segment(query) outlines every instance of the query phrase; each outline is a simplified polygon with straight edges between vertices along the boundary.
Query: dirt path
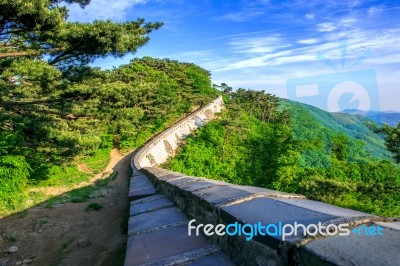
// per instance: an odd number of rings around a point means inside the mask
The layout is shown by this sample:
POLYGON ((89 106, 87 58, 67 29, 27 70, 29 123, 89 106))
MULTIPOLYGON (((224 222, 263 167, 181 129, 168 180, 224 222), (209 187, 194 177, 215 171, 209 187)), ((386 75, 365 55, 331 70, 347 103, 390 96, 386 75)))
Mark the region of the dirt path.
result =
POLYGON ((80 266, 105 265, 116 266, 123 262, 124 250, 126 239, 122 229, 128 214, 128 177, 131 154, 124 157, 116 150, 112 150, 110 162, 104 172, 97 175, 90 181, 94 182, 106 176, 113 171, 118 171, 118 176, 115 180, 110 182, 108 188, 102 190, 102 197, 94 198, 82 203, 73 203, 57 204, 50 208, 46 208, 46 203, 35 206, 22 215, 9 216, 0 220, 0 266, 7 265, 34 265, 43 266, 50 265, 80 266), (86 211, 87 206, 91 203, 96 203, 104 207, 97 211, 86 211), (13 247, 18 247, 18 251, 11 253, 6 251, 13 247))

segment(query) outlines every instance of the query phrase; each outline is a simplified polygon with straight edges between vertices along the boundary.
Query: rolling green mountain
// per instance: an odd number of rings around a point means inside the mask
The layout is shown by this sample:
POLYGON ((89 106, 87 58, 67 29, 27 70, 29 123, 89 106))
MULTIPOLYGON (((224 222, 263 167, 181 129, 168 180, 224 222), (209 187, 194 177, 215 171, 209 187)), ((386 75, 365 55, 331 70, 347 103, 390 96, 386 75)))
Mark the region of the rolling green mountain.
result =
POLYGON ((399 112, 391 111, 384 112, 374 111, 370 111, 368 112, 360 110, 354 109, 347 109, 342 111, 342 113, 352 114, 361 116, 371 120, 379 124, 387 124, 391 126, 396 126, 399 122, 400 124, 400 114, 399 112))
POLYGON ((291 121, 295 137, 301 140, 305 140, 318 139, 322 140, 329 145, 334 136, 339 134, 343 134, 352 140, 349 142, 350 156, 350 160, 361 161, 366 158, 357 158, 357 153, 361 152, 353 149, 359 149, 363 146, 368 155, 376 159, 384 159, 391 160, 392 156, 390 152, 386 149, 383 138, 371 130, 365 122, 369 120, 360 115, 344 113, 330 113, 313 106, 301 103, 283 100, 286 105, 289 106, 291 117, 291 121), (354 145, 354 143, 358 143, 360 145, 354 145))

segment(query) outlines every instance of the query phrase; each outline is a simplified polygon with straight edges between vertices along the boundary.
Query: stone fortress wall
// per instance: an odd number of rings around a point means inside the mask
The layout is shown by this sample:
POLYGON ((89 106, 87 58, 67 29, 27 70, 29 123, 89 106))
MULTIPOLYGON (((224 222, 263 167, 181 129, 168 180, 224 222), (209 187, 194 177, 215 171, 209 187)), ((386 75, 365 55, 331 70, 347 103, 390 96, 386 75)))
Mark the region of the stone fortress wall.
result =
MULTIPOLYGON (((400 223, 380 217, 307 199, 303 196, 254 187, 237 185, 198 177, 192 177, 157 167, 175 153, 181 140, 187 137, 191 132, 204 124, 223 108, 223 101, 221 95, 213 101, 154 137, 136 152, 131 161, 133 175, 130 187, 130 199, 136 201, 141 198, 163 195, 190 219, 195 219, 198 224, 229 224, 237 222, 241 224, 255 224, 260 222, 264 225, 281 223, 286 224, 302 223, 306 226, 319 223, 323 225, 349 223, 350 229, 362 233, 359 235, 352 232, 346 236, 323 236, 319 234, 312 236, 291 236, 283 240, 278 236, 266 236, 256 235, 248 242, 245 236, 212 236, 206 237, 209 243, 220 248, 230 261, 238 265, 400 265, 400 223), (367 231, 378 226, 383 227, 383 236, 364 235, 367 231)), ((132 249, 128 240, 127 258, 132 257, 132 249)), ((140 225, 134 223, 135 219, 131 217, 129 227, 133 228, 140 225)), ((127 259, 126 265, 134 265, 127 259)))
POLYGON ((204 125, 209 120, 213 119, 215 113, 221 112, 224 104, 221 95, 209 104, 192 113, 169 128, 154 137, 141 148, 132 159, 132 166, 136 169, 159 165, 163 163, 171 156, 172 156, 178 147, 179 143, 188 136, 189 136, 192 131, 204 125))

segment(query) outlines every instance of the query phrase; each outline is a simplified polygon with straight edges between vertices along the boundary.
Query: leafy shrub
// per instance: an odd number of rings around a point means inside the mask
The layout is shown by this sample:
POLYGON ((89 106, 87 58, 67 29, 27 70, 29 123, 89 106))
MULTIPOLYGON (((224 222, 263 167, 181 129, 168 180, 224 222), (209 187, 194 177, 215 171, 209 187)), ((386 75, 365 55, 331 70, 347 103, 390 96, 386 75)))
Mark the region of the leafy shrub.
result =
POLYGON ((104 206, 95 202, 91 202, 93 203, 88 204, 85 210, 88 211, 98 211, 102 209, 103 207, 104 206))
POLYGON ((30 169, 29 164, 25 160, 23 156, 15 156, 8 155, 4 156, 0 156, 0 208, 9 208, 14 209, 23 204, 24 190, 27 183, 29 177, 30 169))

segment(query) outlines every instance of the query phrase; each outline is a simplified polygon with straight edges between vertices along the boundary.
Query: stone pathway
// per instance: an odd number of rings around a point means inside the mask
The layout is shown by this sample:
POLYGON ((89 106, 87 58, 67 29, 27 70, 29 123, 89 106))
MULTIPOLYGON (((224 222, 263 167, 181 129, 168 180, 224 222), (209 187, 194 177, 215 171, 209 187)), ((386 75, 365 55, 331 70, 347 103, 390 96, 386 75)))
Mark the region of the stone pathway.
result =
POLYGON ((125 266, 146 265, 232 265, 232 263, 217 245, 209 244, 203 236, 189 236, 187 227, 189 219, 164 196, 156 193, 155 188, 145 175, 141 172, 137 172, 132 175, 130 186, 129 197, 131 202, 130 209, 130 215, 128 229, 128 236, 127 251, 125 261, 125 266))

